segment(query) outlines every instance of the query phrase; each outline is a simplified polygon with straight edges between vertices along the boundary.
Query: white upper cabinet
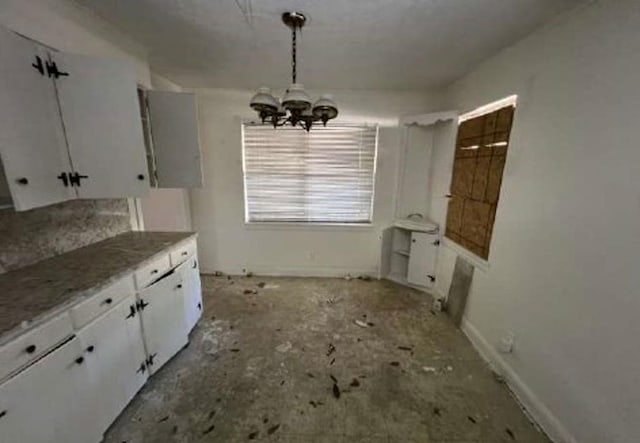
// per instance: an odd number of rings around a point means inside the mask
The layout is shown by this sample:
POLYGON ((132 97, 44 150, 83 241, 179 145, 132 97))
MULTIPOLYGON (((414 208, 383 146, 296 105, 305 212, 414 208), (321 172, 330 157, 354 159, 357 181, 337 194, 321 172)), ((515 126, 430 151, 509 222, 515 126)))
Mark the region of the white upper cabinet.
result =
POLYGON ((62 116, 65 126, 77 190, 79 198, 103 198, 140 197, 148 194, 149 184, 142 127, 138 109, 136 74, 131 66, 116 60, 95 58, 65 53, 51 53, 52 57, 59 71, 65 73, 56 79, 62 116))
POLYGON ((198 131, 197 111, 195 95, 190 93, 159 91, 147 91, 147 97, 157 180, 157 187, 162 188, 190 188, 201 187, 203 179, 198 131))
POLYGON ((15 210, 25 210, 70 199, 75 197, 75 189, 65 185, 59 177, 71 168, 58 107, 54 83, 47 73, 47 55, 45 50, 35 43, 0 27, 0 155, 15 210))

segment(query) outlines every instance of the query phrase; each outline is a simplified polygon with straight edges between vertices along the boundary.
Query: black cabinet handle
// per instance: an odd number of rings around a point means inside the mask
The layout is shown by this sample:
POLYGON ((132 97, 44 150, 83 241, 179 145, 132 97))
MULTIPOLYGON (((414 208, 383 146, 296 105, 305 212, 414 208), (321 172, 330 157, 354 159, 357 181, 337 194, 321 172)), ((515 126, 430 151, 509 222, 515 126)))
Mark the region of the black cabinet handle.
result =
POLYGON ((147 366, 152 366, 154 363, 154 358, 156 357, 157 353, 150 354, 147 360, 147 366))
POLYGON ((202 304, 200 303, 198 303, 197 306, 200 311, 202 308, 202 304))
POLYGON ((184 286, 182 284, 178 284, 176 287, 176 289, 180 289, 184 286))
POLYGON ((69 181, 68 176, 66 172, 62 172, 59 176, 56 177, 61 180, 62 180, 64 187, 68 187, 69 185, 69 181))
POLYGON ((147 303, 143 300, 141 299, 137 304, 137 310, 139 311, 144 310, 149 303, 147 303))
POLYGON ((144 361, 136 371, 136 373, 144 373, 146 369, 146 365, 144 361))
POLYGON ((137 176, 138 180, 142 180, 141 181, 145 179, 145 178, 144 174, 140 174, 137 176))
POLYGON ((45 71, 43 62, 41 57, 40 56, 36 56, 36 63, 33 63, 32 66, 33 67, 42 75, 44 75, 45 71))
POLYGON ((29 182, 28 178, 24 177, 19 177, 21 178, 16 179, 16 183, 18 183, 20 185, 27 185, 29 182))
POLYGON ((181 255, 184 256, 188 255, 188 251, 182 251, 181 255))
POLYGON ((103 303, 103 304, 107 304, 107 305, 111 304, 113 300, 111 299, 113 298, 108 298, 104 300, 103 303))
POLYGON ((75 359, 75 363, 79 365, 83 364, 84 360, 84 357, 79 357, 75 359))
POLYGON ((25 352, 29 354, 33 354, 36 350, 36 345, 30 345, 25 348, 25 352))
POLYGON ((2 418, 6 416, 7 414, 7 410, 3 410, 1 411, 0 412, 0 418, 2 418))
POLYGON ((153 274, 157 274, 159 272, 158 269, 155 269, 151 271, 152 276, 153 274))
POLYGON ((198 265, 197 260, 195 260, 192 267, 194 269, 196 269, 198 265))
POLYGON ((88 346, 86 350, 87 352, 91 353, 95 350, 95 346, 93 345, 89 345, 91 346, 88 346))
POLYGON ((127 319, 135 317, 136 313, 136 306, 134 305, 130 305, 130 313, 125 318, 127 319))

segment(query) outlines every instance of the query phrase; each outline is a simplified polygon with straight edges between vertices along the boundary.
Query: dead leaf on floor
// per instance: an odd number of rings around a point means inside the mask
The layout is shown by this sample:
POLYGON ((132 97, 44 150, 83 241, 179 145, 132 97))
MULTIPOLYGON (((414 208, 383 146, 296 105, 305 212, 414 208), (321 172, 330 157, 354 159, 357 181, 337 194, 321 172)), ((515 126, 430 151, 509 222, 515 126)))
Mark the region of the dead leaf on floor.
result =
POLYGON ((333 394, 336 399, 339 399, 341 395, 341 393, 340 389, 337 384, 334 383, 333 388, 333 394))
POLYGON ((509 436, 512 440, 516 440, 515 434, 514 433, 511 429, 507 428, 506 427, 505 431, 509 436))
POLYGON ((168 420, 169 418, 168 414, 167 416, 165 416, 158 420, 158 423, 164 422, 168 420))
POLYGON ((208 434, 214 430, 215 429, 215 425, 212 425, 204 431, 203 432, 202 434, 204 435, 208 434))
POLYGON ((355 377, 350 384, 350 386, 355 387, 361 386, 360 385, 360 383, 355 377))
POLYGON ((258 294, 258 291, 254 289, 245 289, 244 292, 244 294, 251 294, 255 295, 258 294))
POLYGON ((412 351, 412 348, 407 346, 399 346, 397 347, 399 350, 408 351, 412 351))
POLYGON ((279 429, 280 425, 281 424, 277 424, 271 427, 267 430, 268 435, 270 435, 277 431, 279 429))
POLYGON ((254 440, 259 434, 259 432, 257 431, 255 431, 253 432, 248 435, 248 439, 250 440, 254 440))
POLYGON ((329 375, 333 382, 337 384, 338 382, 336 378, 331 374, 329 374, 329 375))
POLYGON ((260 282, 256 285, 260 288, 264 288, 266 285, 266 283, 264 282, 260 282))
POLYGON ((440 408, 436 407, 434 407, 432 411, 433 413, 433 415, 440 416, 441 416, 441 412, 440 408))
POLYGON ((401 365, 400 364, 398 361, 393 361, 389 363, 391 364, 390 365, 397 367, 401 365))
POLYGON ((328 348, 327 355, 328 356, 335 352, 336 348, 335 347, 332 343, 330 343, 328 348))
POLYGON ((477 422, 474 417, 470 416, 467 416, 467 418, 471 423, 476 424, 477 422))

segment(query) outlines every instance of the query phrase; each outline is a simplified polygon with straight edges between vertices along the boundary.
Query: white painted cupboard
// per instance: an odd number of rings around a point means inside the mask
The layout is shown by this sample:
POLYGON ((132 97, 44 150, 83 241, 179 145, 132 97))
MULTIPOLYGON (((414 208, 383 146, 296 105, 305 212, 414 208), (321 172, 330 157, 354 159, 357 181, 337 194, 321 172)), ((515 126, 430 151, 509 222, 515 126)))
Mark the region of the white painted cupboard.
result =
MULTIPOLYGON (((66 53, 52 49, 0 27, 0 113, 0 197, 3 201, 8 193, 11 206, 20 211, 77 198, 114 198, 147 196, 150 186, 170 188, 198 187, 202 185, 202 171, 195 98, 194 94, 153 91, 146 91, 145 106, 140 106, 135 68, 125 62, 66 53), (147 113, 148 137, 144 136, 141 113, 147 113)), ((0 200, 0 207, 7 203, 0 200)))
POLYGON ((152 280, 148 280, 134 289, 132 274, 123 278, 28 333, 0 347, 0 361, 4 361, 0 373, 0 410, 0 442, 5 443, 75 442, 88 443, 100 441, 104 432, 145 383, 147 379, 188 343, 189 333, 200 317, 202 306, 195 240, 189 240, 169 250, 135 272, 150 272, 149 265, 170 262, 169 268, 152 280), (187 311, 194 303, 197 307, 187 311))

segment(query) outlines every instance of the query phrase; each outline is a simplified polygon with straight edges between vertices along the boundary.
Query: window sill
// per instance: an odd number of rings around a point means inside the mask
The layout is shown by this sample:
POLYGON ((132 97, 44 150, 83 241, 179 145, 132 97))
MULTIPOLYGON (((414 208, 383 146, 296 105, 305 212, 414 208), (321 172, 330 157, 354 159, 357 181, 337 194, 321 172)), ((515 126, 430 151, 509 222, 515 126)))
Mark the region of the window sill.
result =
POLYGON ((482 258, 474 254, 468 250, 449 239, 443 236, 442 238, 442 242, 444 246, 450 249, 471 263, 475 268, 480 270, 485 273, 489 271, 490 265, 489 261, 482 258))
POLYGON ((363 223, 359 224, 345 223, 325 223, 283 222, 245 222, 244 225, 245 229, 250 230, 310 230, 329 231, 346 230, 350 231, 357 230, 361 230, 366 231, 374 229, 374 223, 363 223))

